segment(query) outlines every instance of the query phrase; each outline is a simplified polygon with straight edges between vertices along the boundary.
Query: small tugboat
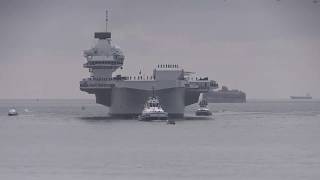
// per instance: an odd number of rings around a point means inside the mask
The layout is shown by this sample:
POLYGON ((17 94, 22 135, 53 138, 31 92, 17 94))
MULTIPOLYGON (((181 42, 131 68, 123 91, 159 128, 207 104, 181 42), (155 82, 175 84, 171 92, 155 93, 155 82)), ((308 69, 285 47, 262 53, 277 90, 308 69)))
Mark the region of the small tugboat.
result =
POLYGON ((211 116, 212 114, 212 113, 207 107, 208 104, 206 100, 204 99, 202 99, 199 103, 200 108, 196 111, 196 115, 199 116, 211 116))
POLYGON ((18 112, 15 110, 17 109, 11 108, 8 113, 8 116, 14 116, 18 115, 18 112))
POLYGON ((158 98, 154 96, 154 88, 153 91, 153 96, 149 98, 145 104, 144 108, 140 117, 140 120, 144 121, 161 120, 167 120, 168 118, 168 113, 163 110, 161 106, 158 98))

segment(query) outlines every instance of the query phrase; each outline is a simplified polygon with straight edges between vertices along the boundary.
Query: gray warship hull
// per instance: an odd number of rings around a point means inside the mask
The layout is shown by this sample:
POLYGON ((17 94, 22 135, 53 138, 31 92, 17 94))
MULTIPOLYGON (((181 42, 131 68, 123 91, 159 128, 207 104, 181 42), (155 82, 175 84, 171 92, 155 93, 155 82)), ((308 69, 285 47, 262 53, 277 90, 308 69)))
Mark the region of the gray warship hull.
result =
MULTIPOLYGON (((101 88, 100 89, 89 87, 82 87, 81 90, 85 91, 91 94, 95 94, 97 103, 109 107, 109 115, 116 117, 134 117, 140 114, 142 110, 147 99, 152 96, 153 92, 150 88, 143 89, 139 89, 127 87, 123 87, 101 88)), ((168 113, 169 117, 184 117, 184 107, 198 102, 198 100, 200 93, 208 91, 208 89, 191 89, 183 87, 169 87, 171 88, 166 88, 154 90, 154 94, 161 100, 161 105, 164 111, 168 113)))

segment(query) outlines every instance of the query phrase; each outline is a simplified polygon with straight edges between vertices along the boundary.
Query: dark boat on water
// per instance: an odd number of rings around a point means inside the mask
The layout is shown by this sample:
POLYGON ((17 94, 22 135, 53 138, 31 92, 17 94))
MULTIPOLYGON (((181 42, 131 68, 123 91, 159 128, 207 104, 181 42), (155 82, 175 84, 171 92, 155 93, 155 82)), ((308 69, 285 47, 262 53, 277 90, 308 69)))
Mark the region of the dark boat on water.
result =
POLYGON ((307 99, 312 99, 312 96, 310 94, 306 94, 306 96, 290 96, 291 99, 302 99, 300 100, 307 99))

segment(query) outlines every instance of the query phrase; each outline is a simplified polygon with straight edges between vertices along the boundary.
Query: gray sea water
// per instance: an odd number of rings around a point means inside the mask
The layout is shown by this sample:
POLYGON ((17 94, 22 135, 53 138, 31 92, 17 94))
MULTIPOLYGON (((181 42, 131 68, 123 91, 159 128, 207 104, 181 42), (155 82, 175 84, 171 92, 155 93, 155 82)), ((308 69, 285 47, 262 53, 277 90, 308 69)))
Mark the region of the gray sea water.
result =
POLYGON ((186 118, 177 120, 175 125, 168 125, 163 122, 142 122, 135 120, 113 119, 107 116, 107 108, 97 105, 91 100, 0 100, 0 179, 6 180, 75 179, 79 180, 114 179, 218 179, 226 180, 273 179, 283 180, 320 179, 320 101, 252 101, 245 104, 211 104, 210 108, 214 113, 214 118, 199 118, 194 116, 194 110, 196 106, 186 107, 186 118), (13 117, 7 116, 9 107, 16 107, 20 115, 13 117))

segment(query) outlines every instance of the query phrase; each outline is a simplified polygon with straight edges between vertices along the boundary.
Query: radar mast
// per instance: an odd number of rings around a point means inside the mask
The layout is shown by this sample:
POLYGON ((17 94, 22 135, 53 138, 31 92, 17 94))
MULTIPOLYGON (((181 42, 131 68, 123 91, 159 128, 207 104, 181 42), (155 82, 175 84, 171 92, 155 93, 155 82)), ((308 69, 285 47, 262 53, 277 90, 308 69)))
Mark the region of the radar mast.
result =
POLYGON ((106 10, 106 32, 108 32, 108 28, 107 30, 108 24, 108 10, 106 10))
POLYGON ((108 10, 106 10, 106 18, 105 16, 106 23, 106 27, 105 32, 95 32, 94 37, 97 39, 101 39, 99 40, 106 39, 111 39, 111 32, 108 32, 108 10))

